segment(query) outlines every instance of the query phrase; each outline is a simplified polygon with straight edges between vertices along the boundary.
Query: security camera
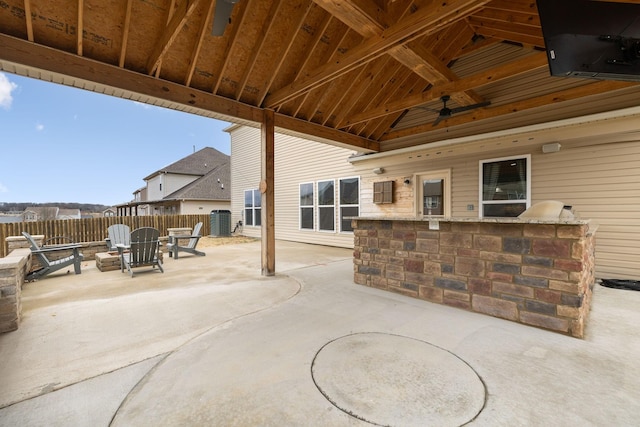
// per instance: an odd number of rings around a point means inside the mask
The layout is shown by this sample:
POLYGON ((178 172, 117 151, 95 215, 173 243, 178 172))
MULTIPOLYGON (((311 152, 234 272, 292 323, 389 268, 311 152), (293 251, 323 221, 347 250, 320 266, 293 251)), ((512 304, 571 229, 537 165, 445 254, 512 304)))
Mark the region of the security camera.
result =
POLYGON ((404 184, 407 185, 411 183, 411 180, 409 178, 405 178, 404 180, 404 184))

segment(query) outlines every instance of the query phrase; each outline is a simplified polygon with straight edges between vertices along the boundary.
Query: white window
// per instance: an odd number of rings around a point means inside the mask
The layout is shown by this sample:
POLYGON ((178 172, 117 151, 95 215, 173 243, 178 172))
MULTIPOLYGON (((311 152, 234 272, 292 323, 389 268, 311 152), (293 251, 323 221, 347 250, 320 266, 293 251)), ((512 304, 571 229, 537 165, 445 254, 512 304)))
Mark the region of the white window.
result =
POLYGON ((340 223, 340 232, 353 232, 353 229, 351 225, 351 219, 347 219, 350 217, 355 217, 359 215, 359 177, 351 177, 349 178, 344 178, 339 180, 339 201, 340 223))
POLYGON ((333 179, 328 181, 318 181, 317 186, 318 225, 319 230, 326 231, 335 231, 335 183, 333 179))
POLYGON ((299 186, 299 221, 300 229, 307 230, 314 230, 315 223, 314 219, 315 215, 314 202, 314 183, 301 183, 299 186))
POLYGON ((244 195, 244 207, 245 225, 250 226, 254 226, 259 227, 261 224, 261 195, 258 189, 252 189, 250 190, 245 190, 244 195))
POLYGON ((486 160, 480 161, 479 175, 480 191, 480 217, 516 217, 530 206, 531 192, 531 177, 530 154, 525 156, 509 157, 486 160))

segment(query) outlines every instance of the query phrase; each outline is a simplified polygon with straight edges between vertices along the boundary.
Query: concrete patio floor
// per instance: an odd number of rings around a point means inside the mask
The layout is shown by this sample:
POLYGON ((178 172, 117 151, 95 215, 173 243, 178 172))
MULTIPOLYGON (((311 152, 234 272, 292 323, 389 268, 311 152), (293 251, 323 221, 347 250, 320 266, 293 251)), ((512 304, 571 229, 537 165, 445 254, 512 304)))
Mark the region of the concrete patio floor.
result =
POLYGON ((82 275, 58 273, 23 287, 23 319, 19 330, 0 335, 0 426, 172 426, 185 425, 256 426, 465 425, 482 426, 612 426, 638 425, 640 401, 640 293, 596 286, 585 340, 581 340, 530 327, 353 284, 351 250, 278 241, 275 277, 260 277, 260 242, 206 248, 207 257, 182 256, 178 261, 165 257, 165 273, 141 269, 133 279, 118 271, 101 273, 92 261, 84 262, 82 275))

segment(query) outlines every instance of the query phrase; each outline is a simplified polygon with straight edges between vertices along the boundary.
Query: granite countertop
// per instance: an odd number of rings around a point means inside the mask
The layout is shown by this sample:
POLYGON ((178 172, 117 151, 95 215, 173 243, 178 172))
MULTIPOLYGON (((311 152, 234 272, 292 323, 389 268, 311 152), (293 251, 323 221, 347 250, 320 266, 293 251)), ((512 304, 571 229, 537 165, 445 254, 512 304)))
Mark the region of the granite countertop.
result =
POLYGON ((369 217, 362 216, 358 217, 353 217, 350 219, 359 220, 386 221, 404 221, 427 222, 433 221, 444 222, 490 223, 521 224, 554 224, 577 225, 588 225, 593 226, 591 220, 575 219, 544 219, 528 218, 524 219, 518 218, 507 218, 503 217, 489 218, 439 217, 432 217, 426 216, 422 218, 410 217, 401 217, 379 216, 369 217))

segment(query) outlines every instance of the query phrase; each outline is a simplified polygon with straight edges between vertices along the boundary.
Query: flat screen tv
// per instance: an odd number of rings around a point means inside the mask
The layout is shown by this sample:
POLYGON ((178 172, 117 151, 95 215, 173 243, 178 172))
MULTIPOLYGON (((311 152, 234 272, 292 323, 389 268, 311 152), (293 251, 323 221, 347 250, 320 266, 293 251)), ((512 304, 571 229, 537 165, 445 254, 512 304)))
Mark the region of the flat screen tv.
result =
POLYGON ((607 80, 640 81, 640 4, 587 0, 536 0, 547 52, 548 61, 551 75, 600 79, 607 80))

